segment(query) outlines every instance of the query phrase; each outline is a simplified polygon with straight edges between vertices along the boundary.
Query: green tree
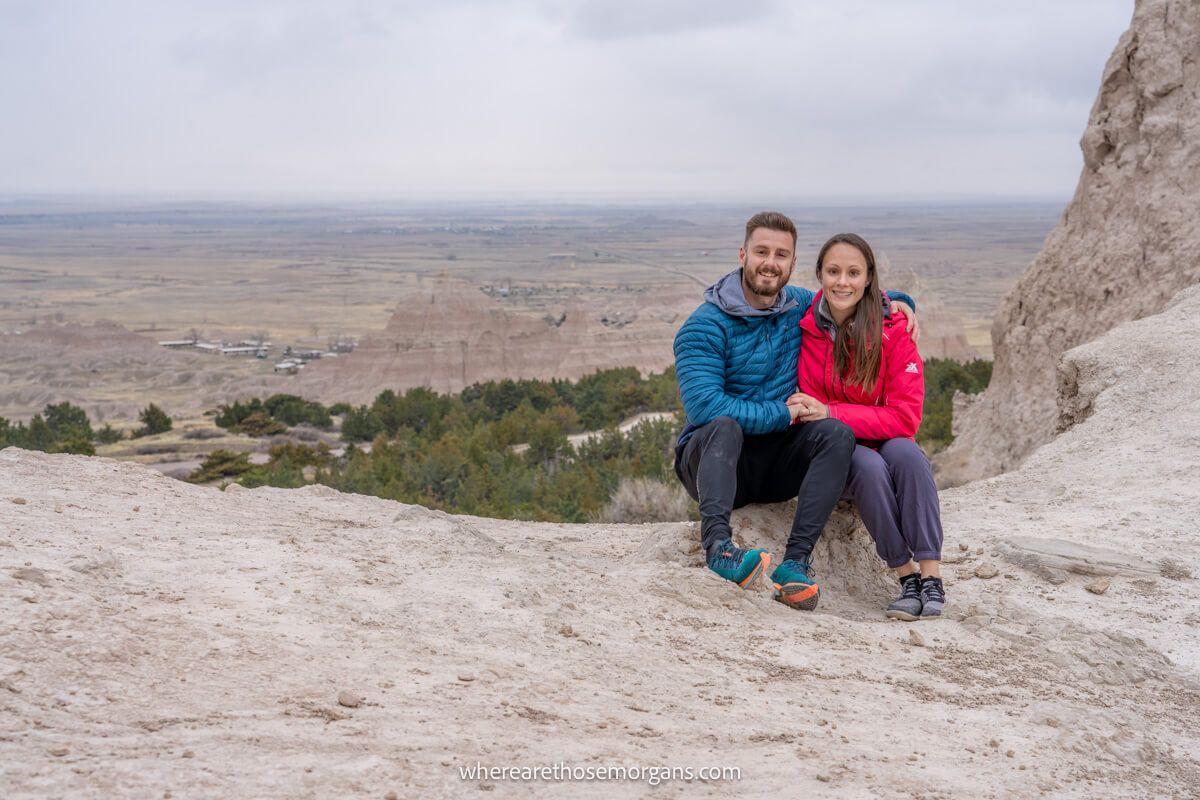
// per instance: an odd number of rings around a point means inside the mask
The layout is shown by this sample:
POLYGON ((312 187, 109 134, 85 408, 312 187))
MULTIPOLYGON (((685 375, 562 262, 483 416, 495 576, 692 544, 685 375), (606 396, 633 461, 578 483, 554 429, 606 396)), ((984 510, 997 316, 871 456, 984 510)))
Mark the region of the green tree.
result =
POLYGON ((251 414, 229 429, 253 437, 263 437, 285 432, 288 426, 272 418, 264 411, 259 411, 251 414))
POLYGON ((111 444, 122 440, 122 433, 118 430, 112 427, 111 424, 106 424, 101 428, 96 430, 94 434, 94 440, 101 444, 111 444))
POLYGON ((348 410, 343 419, 341 433, 343 439, 348 442, 371 442, 384 430, 382 424, 370 407, 363 405, 348 410))
POLYGON ((269 415, 273 418, 290 426, 302 424, 308 424, 326 430, 332 427, 332 419, 329 412, 322 404, 312 401, 307 401, 300 397, 288 394, 276 394, 267 399, 263 405, 269 415))
POLYGON ((236 400, 232 405, 221 405, 214 420, 215 424, 222 428, 232 429, 254 413, 266 413, 261 399, 253 398, 245 403, 236 400))
POLYGON ((49 451, 56 441, 52 430, 41 415, 37 414, 32 418, 26 431, 25 440, 22 446, 32 450, 49 451))
POLYGON ((139 420, 143 425, 133 433, 133 439, 166 432, 171 430, 173 424, 171 418, 155 404, 151 403, 139 414, 139 420))
POLYGON ((544 417, 532 426, 528 433, 528 448, 525 453, 526 459, 531 465, 539 465, 544 469, 553 469, 555 461, 570 448, 567 437, 560 426, 553 420, 544 417))
POLYGON ((195 483, 207 483, 222 478, 238 476, 254 468, 249 461, 249 454, 218 449, 211 452, 204 460, 199 467, 188 476, 187 481, 195 483))
POLYGON ((87 416, 83 409, 68 402, 63 402, 58 404, 49 404, 44 407, 43 414, 47 425, 53 433, 54 437, 59 440, 80 440, 91 441, 94 437, 93 431, 87 416))

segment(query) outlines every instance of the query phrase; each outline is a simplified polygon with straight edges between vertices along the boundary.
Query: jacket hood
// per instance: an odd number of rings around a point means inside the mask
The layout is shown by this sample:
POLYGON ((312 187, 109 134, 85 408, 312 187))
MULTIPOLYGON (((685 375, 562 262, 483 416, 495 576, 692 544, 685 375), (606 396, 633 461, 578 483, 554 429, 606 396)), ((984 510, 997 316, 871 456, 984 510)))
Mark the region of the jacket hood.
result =
POLYGON ((704 292, 704 300, 716 306, 730 316, 741 317, 766 317, 781 313, 797 306, 797 301, 788 294, 785 286, 780 292, 772 306, 766 309, 757 309, 747 301, 742 287, 741 268, 739 267, 721 278, 704 292))

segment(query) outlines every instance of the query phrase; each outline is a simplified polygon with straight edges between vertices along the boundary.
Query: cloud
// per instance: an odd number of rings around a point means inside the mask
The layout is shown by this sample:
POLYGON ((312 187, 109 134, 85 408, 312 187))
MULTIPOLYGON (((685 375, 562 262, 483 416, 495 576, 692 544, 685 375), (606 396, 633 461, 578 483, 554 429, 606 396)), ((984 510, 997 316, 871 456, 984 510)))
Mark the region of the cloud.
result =
POLYGON ((772 15, 776 4, 770 0, 741 0, 737 3, 720 0, 659 0, 649 3, 624 0, 584 0, 580 2, 545 3, 542 8, 552 18, 565 19, 568 33, 582 38, 603 41, 629 38, 669 36, 717 28, 726 30, 761 23, 772 15))
POLYGON ((725 3, 714 0, 625 3, 608 0, 471 0, 327 3, 211 0, 207 2, 7 3, 0 5, 0 71, 20 79, 0 82, 0 191, 126 191, 217 195, 246 193, 321 196, 530 196, 715 198, 862 193, 1069 195, 1081 164, 1077 145, 1107 57, 1131 16, 1129 0, 974 2, 725 3))

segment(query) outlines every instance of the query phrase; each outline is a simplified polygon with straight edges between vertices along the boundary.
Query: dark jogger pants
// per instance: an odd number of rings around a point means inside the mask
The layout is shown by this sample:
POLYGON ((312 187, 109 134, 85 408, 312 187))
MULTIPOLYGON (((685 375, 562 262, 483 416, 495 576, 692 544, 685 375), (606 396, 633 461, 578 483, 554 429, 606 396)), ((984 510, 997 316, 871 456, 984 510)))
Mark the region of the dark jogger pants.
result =
POLYGON ((855 447, 844 497, 855 502, 866 527, 874 539, 878 553, 891 569, 900 567, 912 560, 940 560, 943 536, 938 495, 930 463, 918 445, 912 439, 897 438, 884 441, 877 450, 860 445, 855 447))
POLYGON ((760 436, 744 436, 740 425, 731 418, 721 417, 698 429, 676 453, 675 471, 689 494, 699 502, 701 521, 701 544, 705 549, 731 536, 730 511, 748 504, 781 502, 797 497, 798 503, 784 558, 807 559, 844 488, 855 444, 853 433, 843 422, 829 419, 791 426, 784 431, 760 436))

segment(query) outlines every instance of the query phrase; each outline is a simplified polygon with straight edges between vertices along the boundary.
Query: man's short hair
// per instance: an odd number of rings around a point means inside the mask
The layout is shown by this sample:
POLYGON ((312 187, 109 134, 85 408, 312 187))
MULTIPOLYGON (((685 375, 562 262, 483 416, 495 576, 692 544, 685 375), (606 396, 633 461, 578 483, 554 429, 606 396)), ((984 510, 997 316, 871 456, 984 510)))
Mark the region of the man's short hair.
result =
POLYGON ((783 213, 774 211, 763 211, 753 215, 746 223, 744 245, 748 243, 754 231, 760 228, 782 232, 790 234, 793 240, 793 249, 795 248, 797 237, 797 231, 795 225, 791 219, 783 213))

